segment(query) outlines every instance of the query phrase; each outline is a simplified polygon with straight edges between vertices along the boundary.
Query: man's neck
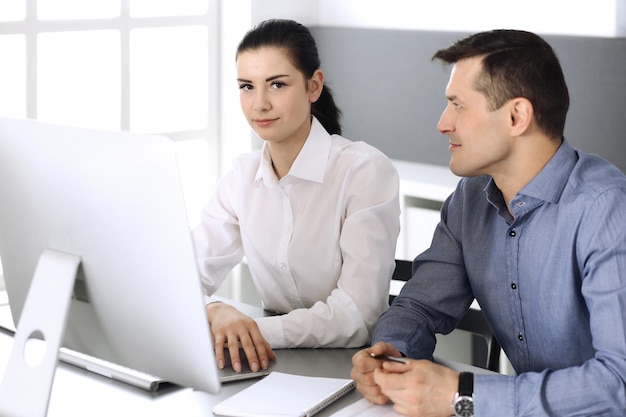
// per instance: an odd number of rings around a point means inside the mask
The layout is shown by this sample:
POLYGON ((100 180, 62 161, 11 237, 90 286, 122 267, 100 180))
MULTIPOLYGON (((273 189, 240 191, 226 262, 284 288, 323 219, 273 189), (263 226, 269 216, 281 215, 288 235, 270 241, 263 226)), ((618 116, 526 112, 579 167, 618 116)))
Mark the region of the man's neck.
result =
POLYGON ((511 160, 513 161, 503 170, 492 174, 494 181, 501 192, 508 208, 511 201, 523 187, 527 185, 548 163, 560 147, 561 141, 544 138, 539 140, 529 141, 521 146, 511 160))

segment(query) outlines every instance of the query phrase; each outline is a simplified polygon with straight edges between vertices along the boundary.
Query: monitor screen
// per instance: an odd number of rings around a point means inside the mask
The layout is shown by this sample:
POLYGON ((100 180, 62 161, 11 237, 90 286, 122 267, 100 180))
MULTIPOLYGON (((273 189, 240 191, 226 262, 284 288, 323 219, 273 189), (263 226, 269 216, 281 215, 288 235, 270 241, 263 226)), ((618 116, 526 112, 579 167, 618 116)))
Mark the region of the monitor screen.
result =
MULTIPOLYGON (((54 301, 64 304, 63 296, 50 292, 34 304, 25 302, 38 265, 46 270, 43 253, 69 255, 79 260, 72 282, 62 344, 66 347, 156 375, 175 383, 208 392, 217 392, 220 386, 208 322, 205 314, 201 285, 198 275, 173 140, 163 136, 101 131, 47 124, 31 120, 0 119, 0 254, 11 310, 19 332, 26 305, 35 321, 46 317, 54 301)), ((54 275, 54 267, 46 274, 54 275)))

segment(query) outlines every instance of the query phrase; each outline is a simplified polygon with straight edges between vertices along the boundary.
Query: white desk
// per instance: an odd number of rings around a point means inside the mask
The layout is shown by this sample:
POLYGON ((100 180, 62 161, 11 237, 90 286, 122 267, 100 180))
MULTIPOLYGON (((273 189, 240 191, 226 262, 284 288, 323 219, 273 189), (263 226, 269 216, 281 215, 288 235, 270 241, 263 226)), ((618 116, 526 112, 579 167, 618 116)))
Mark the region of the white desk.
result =
MULTIPOLYGON (((148 416, 154 417, 165 416, 183 416, 188 417, 213 415, 212 408, 219 402, 255 382, 255 380, 224 384, 220 393, 216 395, 208 394, 187 388, 169 387, 152 394, 142 390, 60 362, 56 371, 47 417, 100 416, 148 416)), ((304 375, 349 378, 351 369, 351 357, 358 349, 288 349, 276 351, 278 357, 274 370, 304 375)), ((0 331, 0 379, 3 375, 13 342, 11 336, 0 331)), ((342 399, 321 412, 320 417, 327 416, 362 397, 357 391, 353 391, 342 399)), ((438 361, 460 370, 470 370, 478 373, 487 371, 462 364, 438 361)), ((0 306, 0 316, 6 317, 8 305, 0 306)))

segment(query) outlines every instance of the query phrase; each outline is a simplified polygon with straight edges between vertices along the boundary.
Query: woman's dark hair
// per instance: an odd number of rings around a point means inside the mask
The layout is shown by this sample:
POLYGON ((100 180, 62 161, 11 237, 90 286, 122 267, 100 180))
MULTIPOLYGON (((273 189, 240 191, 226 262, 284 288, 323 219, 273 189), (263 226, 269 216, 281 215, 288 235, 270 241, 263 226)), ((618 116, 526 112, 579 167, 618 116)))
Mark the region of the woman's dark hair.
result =
POLYGON ((448 48, 437 51, 433 57, 450 65, 462 59, 482 56, 482 71, 475 81, 475 88, 487 97, 492 111, 500 108, 506 101, 518 97, 524 97, 532 103, 538 127, 549 136, 560 139, 563 135, 567 112, 569 107, 569 93, 559 61, 552 47, 538 35, 524 31, 499 29, 475 34, 458 41, 448 48))
MULTIPOLYGON (((320 68, 320 61, 315 41, 308 28, 299 23, 292 20, 278 19, 271 19, 260 23, 248 31, 238 46, 236 56, 245 51, 258 49, 264 47, 276 47, 284 50, 294 66, 302 73, 307 80, 311 78, 316 70, 320 68)), ((330 89, 325 84, 319 99, 311 105, 311 112, 330 134, 341 134, 340 118, 341 112, 335 103, 330 89)))

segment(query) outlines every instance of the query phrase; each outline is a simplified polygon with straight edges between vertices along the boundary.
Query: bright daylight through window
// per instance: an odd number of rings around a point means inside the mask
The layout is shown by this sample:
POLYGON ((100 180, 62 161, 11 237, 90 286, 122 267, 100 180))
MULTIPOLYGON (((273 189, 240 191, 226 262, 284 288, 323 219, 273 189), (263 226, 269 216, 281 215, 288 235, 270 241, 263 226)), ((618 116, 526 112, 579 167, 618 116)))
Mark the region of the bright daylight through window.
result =
POLYGON ((0 117, 37 119, 46 122, 107 130, 125 130, 144 133, 164 134, 176 140, 190 223, 195 222, 217 175, 217 96, 216 92, 217 32, 217 2, 212 0, 179 0, 175 2, 146 0, 11 0, 0 2, 0 54, 3 58, 0 70, 0 117))

